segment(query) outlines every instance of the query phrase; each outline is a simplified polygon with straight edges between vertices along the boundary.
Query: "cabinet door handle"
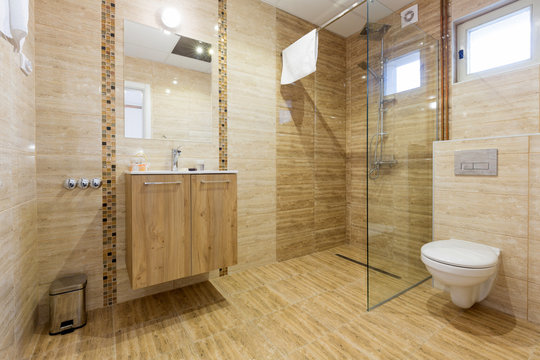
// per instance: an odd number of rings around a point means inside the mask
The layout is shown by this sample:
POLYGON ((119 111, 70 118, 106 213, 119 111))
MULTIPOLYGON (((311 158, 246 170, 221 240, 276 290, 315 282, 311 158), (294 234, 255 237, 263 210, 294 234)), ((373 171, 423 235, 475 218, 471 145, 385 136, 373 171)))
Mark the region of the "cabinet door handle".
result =
POLYGON ((176 184, 182 184, 182 181, 176 181, 174 182, 145 182, 144 185, 159 185, 176 184))
POLYGON ((229 183, 232 181, 228 180, 217 180, 213 181, 201 180, 200 183, 203 184, 220 183, 229 183))

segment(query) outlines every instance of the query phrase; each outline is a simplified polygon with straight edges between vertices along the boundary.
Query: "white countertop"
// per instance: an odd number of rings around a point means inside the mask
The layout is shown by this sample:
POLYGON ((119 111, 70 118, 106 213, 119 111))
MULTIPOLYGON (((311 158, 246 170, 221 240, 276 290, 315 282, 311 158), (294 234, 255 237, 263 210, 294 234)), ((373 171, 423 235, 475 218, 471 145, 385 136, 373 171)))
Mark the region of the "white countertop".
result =
POLYGON ((236 170, 226 170, 222 171, 218 170, 191 171, 182 171, 160 170, 152 170, 150 171, 132 171, 126 173, 133 175, 179 175, 202 174, 236 174, 239 172, 236 170))

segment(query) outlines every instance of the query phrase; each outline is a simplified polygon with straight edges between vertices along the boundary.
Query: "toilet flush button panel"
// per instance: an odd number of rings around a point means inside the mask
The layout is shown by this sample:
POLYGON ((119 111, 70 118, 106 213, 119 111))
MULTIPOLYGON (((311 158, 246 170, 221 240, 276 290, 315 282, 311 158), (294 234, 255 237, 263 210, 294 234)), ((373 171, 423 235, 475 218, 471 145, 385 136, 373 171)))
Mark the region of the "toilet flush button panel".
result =
POLYGON ((498 170, 498 149, 480 149, 478 150, 472 150, 456 151, 454 154, 454 174, 458 176, 468 175, 471 176, 497 176, 498 170))

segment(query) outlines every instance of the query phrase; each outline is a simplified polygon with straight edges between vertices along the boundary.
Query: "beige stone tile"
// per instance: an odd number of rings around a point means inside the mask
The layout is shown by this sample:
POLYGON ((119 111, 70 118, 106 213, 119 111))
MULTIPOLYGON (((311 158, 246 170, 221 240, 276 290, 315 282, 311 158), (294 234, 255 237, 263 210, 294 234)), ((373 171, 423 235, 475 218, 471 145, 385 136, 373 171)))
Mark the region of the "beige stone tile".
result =
POLYGON ((242 321, 241 313, 226 299, 221 301, 202 306, 196 309, 186 310, 181 313, 182 323, 189 337, 193 341, 197 341, 206 338, 224 330, 232 328, 241 325, 242 321))
POLYGON ((226 296, 232 295, 244 292, 260 286, 262 285, 258 278, 251 274, 249 270, 237 272, 228 276, 221 277, 211 280, 212 285, 223 295, 226 296))
POLYGON ((367 353, 357 348, 343 337, 335 333, 331 333, 303 347, 289 355, 289 359, 301 360, 302 359, 321 359, 319 360, 328 359, 368 359, 370 358, 367 353))
POLYGON ((536 324, 540 324, 540 285, 534 284, 536 283, 528 282, 527 303, 527 308, 528 312, 527 316, 527 320, 536 324))
POLYGON ((133 300, 115 305, 113 308, 113 314, 114 326, 116 330, 120 330, 149 322, 153 320, 164 318, 171 318, 177 316, 172 300, 168 293, 160 293, 162 294, 152 295, 133 300))
POLYGON ((451 138, 456 139, 465 138, 525 134, 538 132, 539 92, 538 71, 538 66, 530 66, 512 72, 512 77, 505 74, 499 74, 459 83, 453 84, 452 89, 452 115, 451 138), (494 103, 493 98, 502 100, 494 103))
POLYGON ((259 329, 268 340, 282 353, 287 354, 323 335, 325 332, 320 322, 310 316, 305 312, 296 307, 289 307, 261 319, 258 325, 259 329))
POLYGON ((260 318, 268 314, 284 308, 288 306, 288 302, 278 294, 270 290, 266 287, 258 287, 258 288, 235 295, 230 298, 230 302, 234 304, 234 305, 243 316, 244 320, 248 321, 260 318))
POLYGON ((527 293, 527 282, 525 281, 508 277, 498 276, 492 290, 486 299, 482 303, 493 308, 521 319, 527 319, 527 297, 522 295, 527 293))

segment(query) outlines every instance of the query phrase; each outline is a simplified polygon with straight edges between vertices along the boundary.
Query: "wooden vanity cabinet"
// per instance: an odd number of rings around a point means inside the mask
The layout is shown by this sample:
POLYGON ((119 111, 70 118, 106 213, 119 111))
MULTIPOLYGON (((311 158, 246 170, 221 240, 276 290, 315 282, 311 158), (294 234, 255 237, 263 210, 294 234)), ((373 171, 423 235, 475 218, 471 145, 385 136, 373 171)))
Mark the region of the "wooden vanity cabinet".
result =
POLYGON ((191 176, 191 187, 192 199, 191 203, 192 223, 192 273, 197 274, 237 264, 237 192, 236 175, 232 174, 214 175, 191 176))
POLYGON ((142 288, 191 275, 191 233, 190 196, 190 175, 133 175, 127 177, 126 225, 127 245, 126 262, 133 289, 142 288))
POLYGON ((237 264, 237 211, 236 174, 183 175, 177 174, 126 174, 126 263, 132 288, 137 289, 237 264))

